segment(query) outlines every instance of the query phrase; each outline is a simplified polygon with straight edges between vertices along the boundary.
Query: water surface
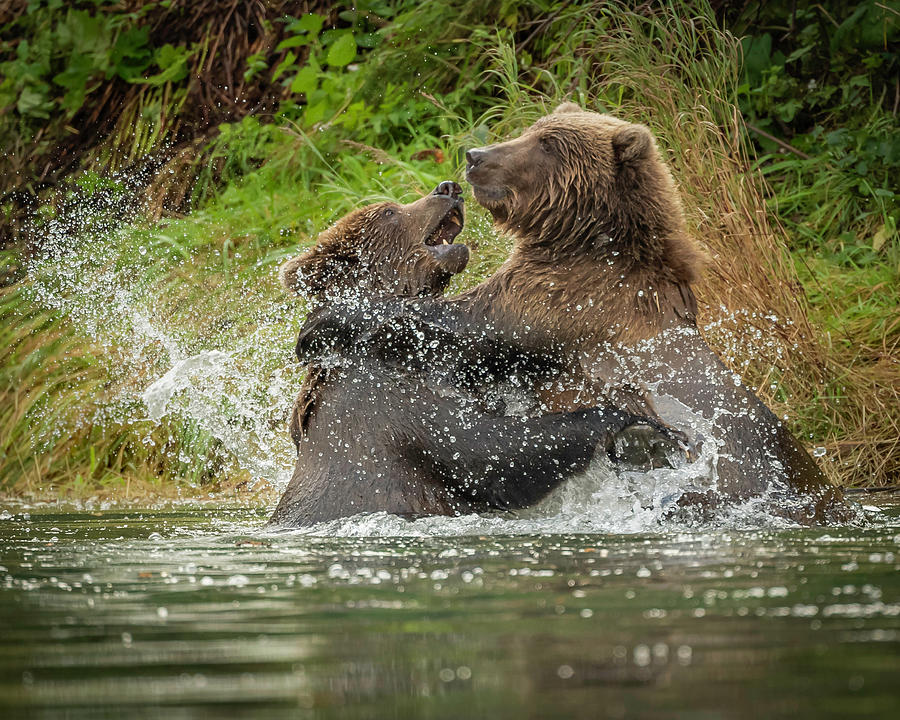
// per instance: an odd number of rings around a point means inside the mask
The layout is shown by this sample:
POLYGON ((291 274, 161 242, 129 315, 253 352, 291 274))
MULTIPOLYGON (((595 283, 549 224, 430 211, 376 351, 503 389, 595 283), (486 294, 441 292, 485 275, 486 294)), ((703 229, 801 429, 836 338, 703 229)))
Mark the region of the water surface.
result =
POLYGON ((8 507, 0 516, 0 714, 4 717, 167 717, 460 718, 623 718, 900 717, 900 504, 882 499, 868 527, 761 530, 667 528, 659 532, 522 534, 520 525, 495 521, 429 530, 429 524, 379 523, 358 520, 354 531, 326 536, 262 531, 268 510, 204 506, 161 509, 70 510, 8 507))

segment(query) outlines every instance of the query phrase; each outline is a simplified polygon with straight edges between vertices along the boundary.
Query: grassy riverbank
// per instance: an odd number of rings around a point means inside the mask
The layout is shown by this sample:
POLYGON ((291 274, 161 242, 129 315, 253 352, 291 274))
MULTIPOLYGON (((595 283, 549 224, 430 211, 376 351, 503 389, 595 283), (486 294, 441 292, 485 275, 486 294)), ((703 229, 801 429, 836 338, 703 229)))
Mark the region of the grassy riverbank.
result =
MULTIPOLYGON (((9 279, 0 296, 0 491, 18 496, 200 494, 219 488, 262 488, 271 470, 259 457, 270 451, 282 464, 291 458, 284 419, 300 378, 290 352, 304 309, 283 296, 277 284, 277 265, 350 208, 377 197, 411 198, 448 177, 459 178, 463 149, 513 135, 564 98, 649 125, 666 151, 684 198, 690 226, 715 257, 699 291, 706 335, 726 359, 819 455, 832 478, 845 485, 888 485, 900 479, 900 341, 896 174, 900 156, 885 128, 897 127, 891 88, 856 80, 877 62, 881 70, 896 68, 896 57, 861 36, 880 21, 887 38, 898 26, 876 15, 831 15, 831 64, 823 72, 817 64, 819 16, 780 17, 772 14, 715 17, 706 5, 681 3, 651 12, 603 3, 588 8, 549 3, 511 3, 492 11, 469 5, 387 2, 353 12, 337 7, 291 20, 258 19, 258 35, 228 44, 239 28, 223 25, 217 51, 212 36, 187 37, 209 6, 149 3, 94 8, 90 2, 77 11, 108 27, 108 58, 79 64, 77 43, 52 36, 81 17, 47 5, 25 11, 0 30, 8 59, 0 128, 14 150, 15 171, 3 175, 4 277, 9 279), (149 415, 141 394, 176 362, 212 351, 216 372, 191 376, 159 419, 149 415), (210 68, 232 80, 231 109, 220 116, 200 112, 210 68), (112 115, 95 138, 73 143, 64 124, 77 129, 95 113, 112 115), (66 168, 45 172, 52 133, 67 137, 66 168), (859 91, 810 97, 806 74, 859 91), (102 94, 132 98, 141 120, 128 131, 125 106, 110 110, 102 94), (166 38, 166 13, 180 13, 183 34, 166 38), (720 29, 723 23, 754 38, 742 41, 720 29), (33 41, 24 51, 16 33, 33 41)), ((458 288, 475 284, 500 262, 509 248, 471 201, 464 240, 477 250, 458 288)))

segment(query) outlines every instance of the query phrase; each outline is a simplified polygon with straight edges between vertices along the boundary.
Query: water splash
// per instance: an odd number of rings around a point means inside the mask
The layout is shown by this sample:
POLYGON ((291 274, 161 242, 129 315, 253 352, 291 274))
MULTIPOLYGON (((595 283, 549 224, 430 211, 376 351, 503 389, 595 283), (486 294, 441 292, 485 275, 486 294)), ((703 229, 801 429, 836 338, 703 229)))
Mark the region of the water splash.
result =
POLYGON ((148 387, 144 392, 141 399, 147 407, 150 419, 157 422, 165 415, 169 404, 174 394, 186 390, 194 384, 194 377, 202 373, 212 376, 220 373, 229 358, 229 354, 216 350, 205 350, 191 357, 179 361, 164 375, 148 387))
MULTIPOLYGON (((300 309, 285 302, 276 284, 274 269, 254 276, 269 283, 267 292, 235 274, 224 276, 226 304, 216 308, 218 315, 193 318, 191 326, 160 313, 168 289, 159 279, 177 271, 188 259, 170 249, 172 238, 160 228, 140 227, 136 210, 79 200, 65 207, 40 230, 45 240, 29 266, 32 301, 64 314, 80 333, 96 342, 115 391, 110 399, 86 404, 82 422, 103 424, 112 418, 163 423, 185 417, 221 442, 223 454, 256 477, 284 489, 290 476, 295 454, 284 423, 299 386, 300 371, 291 354, 300 321, 300 309)), ((385 515, 356 516, 303 531, 315 535, 446 535, 584 532, 653 532, 685 522, 670 518, 672 506, 686 489, 701 491, 715 482, 716 444, 707 441, 696 464, 641 473, 623 473, 599 462, 585 475, 566 484, 537 507, 517 515, 445 517, 409 521, 385 515)), ((718 521, 738 528, 784 523, 766 514, 761 500, 735 507, 718 521)), ((712 323, 705 329, 726 335, 733 315, 712 323)), ((708 435, 702 417, 688 421, 693 432, 708 435)), ((755 338, 782 358, 778 344, 761 336, 755 338)), ((212 252, 208 258, 190 258, 201 267, 220 261, 212 252)), ((740 346, 746 334, 734 342, 734 356, 749 357, 740 346)), ((249 257, 242 268, 253 267, 249 257)))
MULTIPOLYGON (((290 475, 295 453, 283 423, 298 388, 300 369, 290 353, 302 308, 286 301, 278 288, 273 269, 256 270, 251 257, 233 273, 221 276, 220 242, 188 252, 180 248, 171 228, 142 224, 139 203, 127 204, 103 194, 87 198, 80 196, 63 203, 54 217, 32 232, 42 241, 28 265, 30 301, 63 315, 80 336, 90 339, 99 352, 96 358, 108 376, 109 397, 85 399, 77 425, 103 425, 112 421, 123 424, 147 420, 176 429, 180 422, 186 422, 220 441, 219 459, 248 471, 255 478, 283 488, 290 475), (190 284, 196 276, 222 277, 221 295, 227 299, 210 310, 174 305, 170 299, 173 283, 190 284)), ((199 462, 198 458, 179 457, 187 466, 199 462)), ((191 288, 186 288, 184 304, 192 304, 191 288)))

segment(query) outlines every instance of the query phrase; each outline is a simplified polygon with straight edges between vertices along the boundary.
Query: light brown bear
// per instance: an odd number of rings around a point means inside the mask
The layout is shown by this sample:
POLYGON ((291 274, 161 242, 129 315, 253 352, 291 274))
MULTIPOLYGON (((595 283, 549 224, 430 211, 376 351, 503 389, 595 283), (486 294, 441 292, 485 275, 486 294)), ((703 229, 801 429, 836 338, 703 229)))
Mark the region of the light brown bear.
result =
MULTIPOLYGON (((516 139, 467 152, 466 177, 478 202, 490 211, 497 227, 515 238, 511 256, 488 280, 456 298, 418 303, 405 309, 444 331, 497 338, 532 352, 552 353, 563 359, 564 372, 550 390, 545 409, 568 410, 611 398, 620 406, 653 408, 666 423, 705 443, 700 481, 686 487, 680 504, 709 507, 759 499, 772 512, 800 522, 820 522, 846 517, 841 493, 829 483, 810 456, 769 409, 728 370, 702 338, 696 325, 696 300, 691 286, 699 277, 707 257, 688 235, 678 191, 649 129, 567 103, 536 122, 516 139)), ((357 316, 347 323, 364 325, 357 316)))
POLYGON ((615 460, 627 427, 642 438, 650 436, 650 446, 628 444, 629 457, 653 454, 672 435, 652 420, 610 407, 530 416, 506 414, 506 408, 485 400, 490 391, 518 376, 533 384, 556 368, 551 358, 523 353, 499 344, 461 343, 454 336, 432 337, 423 349, 417 324, 394 323, 357 342, 353 349, 342 352, 328 344, 329 327, 319 321, 337 308, 353 308, 369 314, 373 305, 439 295, 468 262, 468 248, 453 242, 463 225, 461 187, 446 181, 428 196, 410 204, 380 203, 355 211, 321 234, 312 250, 284 264, 281 278, 288 289, 307 295, 314 306, 297 346, 310 367, 293 412, 291 431, 299 452, 294 474, 270 521, 275 525, 298 527, 360 513, 385 512, 406 516, 443 515, 521 508, 534 504, 565 479, 585 470, 599 447, 615 460))
POLYGON ((466 174, 477 200, 490 211, 498 227, 516 237, 511 258, 485 283, 454 301, 499 328, 524 328, 523 346, 561 345, 585 375, 590 392, 579 401, 595 400, 609 389, 634 388, 645 395, 665 422, 711 441, 710 490, 702 495, 705 502, 764 499, 771 510, 801 522, 820 521, 845 514, 840 492, 832 487, 810 456, 771 411, 726 368, 696 330, 696 300, 691 286, 701 273, 706 258, 687 233, 678 192, 649 129, 565 103, 514 140, 468 152, 466 174))

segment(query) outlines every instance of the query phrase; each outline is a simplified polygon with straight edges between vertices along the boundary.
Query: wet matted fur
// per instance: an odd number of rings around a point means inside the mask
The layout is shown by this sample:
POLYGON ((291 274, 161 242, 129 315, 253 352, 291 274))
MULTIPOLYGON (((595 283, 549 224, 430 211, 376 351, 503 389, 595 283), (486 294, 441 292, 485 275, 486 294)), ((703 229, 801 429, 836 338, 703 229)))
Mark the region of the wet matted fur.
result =
MULTIPOLYGON (((566 103, 512 140, 467 152, 467 177, 477 201, 490 211, 498 228, 515 239, 510 257, 491 277, 459 297, 419 302, 405 310, 444 332, 497 338, 531 352, 549 353, 562 359, 564 371, 544 388, 544 410, 565 411, 609 400, 622 407, 650 412, 707 445, 700 487, 685 488, 684 502, 710 506, 755 500, 766 502, 768 510, 801 522, 818 522, 846 516, 841 491, 831 486, 811 457, 771 411, 726 368, 698 332, 693 284, 699 277, 707 257, 687 233, 678 190, 648 128, 566 103)), ((346 318, 348 325, 366 324, 357 318, 346 318)))
POLYGON ((299 452, 294 474, 270 521, 279 526, 304 526, 359 513, 384 512, 406 516, 465 513, 520 508, 534 504, 565 479, 586 469, 598 448, 613 457, 615 439, 627 427, 651 428, 662 441, 672 436, 652 420, 610 406, 530 417, 505 414, 503 407, 487 407, 484 386, 500 381, 489 373, 530 374, 532 384, 554 361, 544 356, 531 358, 511 347, 506 355, 494 344, 466 348, 448 335, 419 347, 422 336, 417 326, 392 325, 343 352, 328 344, 330 327, 321 321, 339 308, 351 308, 370 318, 373 304, 437 295, 466 263, 468 252, 451 242, 462 223, 460 190, 455 183, 444 183, 431 195, 410 205, 379 204, 353 212, 319 237, 314 248, 282 267, 285 286, 309 294, 315 306, 297 344, 305 361, 313 360, 294 410, 291 428, 299 452), (476 385, 452 372, 463 355, 465 367, 483 367, 476 385))

